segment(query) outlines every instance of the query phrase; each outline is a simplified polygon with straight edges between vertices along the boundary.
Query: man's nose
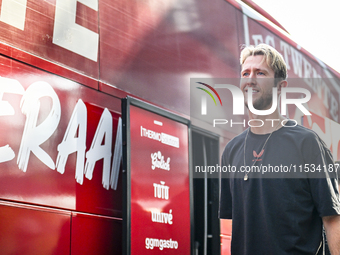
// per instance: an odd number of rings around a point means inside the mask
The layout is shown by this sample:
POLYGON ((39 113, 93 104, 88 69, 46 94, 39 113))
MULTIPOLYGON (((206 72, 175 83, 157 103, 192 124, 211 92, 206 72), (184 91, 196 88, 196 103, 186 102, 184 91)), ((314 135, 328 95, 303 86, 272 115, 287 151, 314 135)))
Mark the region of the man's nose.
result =
POLYGON ((250 72, 248 78, 247 76, 247 81, 246 81, 248 86, 252 86, 256 84, 256 76, 254 72, 250 72))

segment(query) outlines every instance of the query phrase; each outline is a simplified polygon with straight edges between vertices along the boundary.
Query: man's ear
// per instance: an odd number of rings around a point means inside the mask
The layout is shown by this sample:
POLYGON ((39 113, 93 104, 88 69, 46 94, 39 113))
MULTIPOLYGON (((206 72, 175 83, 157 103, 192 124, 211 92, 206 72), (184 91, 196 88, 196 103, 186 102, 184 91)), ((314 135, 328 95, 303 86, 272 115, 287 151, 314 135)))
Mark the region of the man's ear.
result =
POLYGON ((281 94, 282 87, 283 88, 288 86, 288 82, 285 80, 281 80, 283 81, 278 82, 278 87, 277 85, 278 91, 278 93, 281 94))

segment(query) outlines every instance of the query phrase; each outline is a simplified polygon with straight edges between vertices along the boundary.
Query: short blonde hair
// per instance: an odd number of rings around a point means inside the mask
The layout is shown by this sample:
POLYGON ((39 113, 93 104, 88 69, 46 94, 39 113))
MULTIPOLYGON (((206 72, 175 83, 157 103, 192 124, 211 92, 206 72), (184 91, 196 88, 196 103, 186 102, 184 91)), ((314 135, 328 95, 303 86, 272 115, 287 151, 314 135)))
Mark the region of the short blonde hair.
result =
POLYGON ((287 67, 283 57, 276 49, 266 44, 260 44, 256 46, 251 45, 246 47, 241 51, 240 58, 240 64, 243 65, 245 61, 249 56, 253 56, 262 55, 264 56, 264 59, 269 67, 273 70, 275 74, 275 78, 279 80, 286 80, 287 76, 287 67))

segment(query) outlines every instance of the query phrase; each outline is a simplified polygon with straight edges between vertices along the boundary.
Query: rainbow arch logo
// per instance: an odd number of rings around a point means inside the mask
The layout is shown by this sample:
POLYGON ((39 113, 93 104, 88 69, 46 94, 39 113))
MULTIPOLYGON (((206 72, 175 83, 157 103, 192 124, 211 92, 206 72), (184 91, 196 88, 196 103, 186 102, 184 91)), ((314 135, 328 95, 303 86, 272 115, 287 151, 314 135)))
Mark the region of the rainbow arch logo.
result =
MULTIPOLYGON (((195 82, 197 83, 207 87, 208 88, 212 91, 213 91, 213 92, 217 97, 218 98, 221 105, 222 107, 222 102, 220 97, 216 90, 211 86, 207 84, 200 82, 195 82)), ((212 93, 206 89, 205 88, 197 87, 195 87, 206 92, 213 100, 216 106, 217 106, 217 103, 212 93)))

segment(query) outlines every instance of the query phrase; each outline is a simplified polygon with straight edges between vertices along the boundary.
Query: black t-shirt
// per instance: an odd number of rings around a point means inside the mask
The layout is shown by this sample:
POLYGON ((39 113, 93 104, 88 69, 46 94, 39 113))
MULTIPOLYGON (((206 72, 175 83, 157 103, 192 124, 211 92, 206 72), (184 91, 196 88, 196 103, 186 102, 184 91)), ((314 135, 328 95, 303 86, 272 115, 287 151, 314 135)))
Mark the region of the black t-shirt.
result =
POLYGON ((285 254, 315 254, 322 249, 322 221, 321 217, 340 214, 340 203, 336 172, 332 164, 332 157, 325 145, 315 133, 299 125, 294 127, 294 123, 290 121, 283 127, 273 132, 262 152, 263 146, 269 135, 257 135, 247 130, 228 143, 222 156, 222 166, 231 166, 236 171, 222 176, 221 183, 220 218, 226 218, 233 219, 232 232, 232 254, 238 255, 255 254, 265 255, 270 254, 276 255, 285 254), (253 166, 263 171, 267 166, 267 172, 249 172, 249 179, 244 182, 245 166, 253 166), (247 135, 247 140, 244 154, 244 143, 247 135))

